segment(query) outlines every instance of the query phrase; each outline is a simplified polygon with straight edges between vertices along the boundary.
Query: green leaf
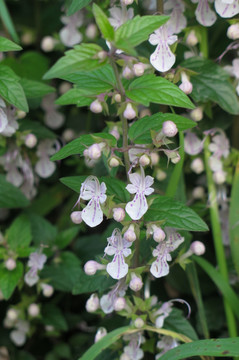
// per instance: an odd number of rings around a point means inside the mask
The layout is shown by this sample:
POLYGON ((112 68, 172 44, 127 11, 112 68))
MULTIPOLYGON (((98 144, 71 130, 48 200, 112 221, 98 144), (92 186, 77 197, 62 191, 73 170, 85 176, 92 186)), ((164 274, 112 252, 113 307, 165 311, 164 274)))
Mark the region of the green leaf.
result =
POLYGON ((68 229, 62 230, 57 236, 55 240, 55 244, 59 249, 63 249, 71 243, 74 238, 75 238, 79 231, 79 226, 75 226, 68 229))
POLYGON ((4 264, 0 264, 0 288, 2 292, 5 299, 7 300, 10 298, 23 274, 23 265, 21 262, 17 262, 17 265, 15 269, 11 271, 7 270, 4 266, 4 264))
POLYGON ((41 82, 37 81, 30 80, 25 78, 20 79, 20 83, 24 91, 27 98, 29 99, 40 98, 50 93, 55 92, 55 88, 52 87, 41 82))
POLYGON ((73 289, 80 280, 82 275, 84 274, 83 270, 81 269, 81 265, 80 261, 73 253, 69 252, 63 252, 56 261, 55 261, 50 265, 46 265, 41 272, 41 278, 47 278, 50 282, 54 288, 54 289, 67 292, 72 292, 73 289))
POLYGON ((0 52, 15 51, 23 50, 22 49, 22 47, 16 44, 10 40, 1 36, 0 37, 0 52))
POLYGON ((220 107, 226 111, 231 114, 239 114, 239 103, 234 89, 229 80, 229 76, 224 69, 220 66, 209 60, 203 58, 193 57, 183 62, 181 65, 182 66, 198 73, 197 75, 191 76, 190 80, 193 85, 193 91, 190 95, 194 101, 201 102, 206 102, 211 101, 217 103, 220 107))
POLYGON ((228 357, 239 356, 239 337, 236 338, 222 339, 217 339, 203 340, 195 341, 191 343, 183 344, 173 349, 168 351, 159 358, 162 360, 177 360, 190 358, 199 355, 207 356, 228 357))
POLYGON ((12 71, 10 67, 0 64, 0 96, 5 100, 19 109, 28 112, 28 106, 24 92, 22 87, 19 82, 20 78, 12 71))
POLYGON ((11 249, 15 250, 27 247, 30 243, 32 239, 31 226, 30 222, 27 216, 23 214, 22 214, 15 219, 7 231, 7 242, 11 249))
POLYGON ((114 30, 107 17, 100 7, 94 3, 93 6, 93 13, 97 24, 101 32, 103 37, 107 40, 112 41, 114 40, 114 30))
POLYGON ((171 198, 164 196, 157 196, 154 200, 152 204, 147 212, 144 217, 144 221, 155 221, 164 220, 166 221, 165 225, 169 227, 173 227, 177 229, 192 231, 208 231, 208 227, 204 221, 191 209, 183 204, 179 202, 175 201, 171 198))
POLYGON ((71 16, 72 15, 76 12, 80 10, 89 4, 92 0, 72 0, 72 1, 67 12, 67 16, 71 16))
POLYGON ((144 75, 132 81, 129 86, 128 90, 126 90, 126 96, 133 100, 146 106, 149 106, 150 102, 155 103, 176 106, 192 109, 195 107, 190 100, 177 86, 173 84, 169 81, 161 77, 151 74, 147 75, 144 75))
POLYGON ((11 36, 15 42, 19 42, 19 39, 16 31, 12 20, 7 7, 4 0, 1 0, 0 3, 0 16, 4 25, 11 36))
POLYGON ((85 94, 84 89, 82 92, 82 89, 74 88, 75 89, 71 89, 68 91, 55 101, 56 104, 61 105, 70 105, 74 104, 78 106, 78 107, 89 106, 92 102, 93 100, 94 99, 83 96, 84 92, 85 94))
POLYGON ((22 119, 19 123, 19 130, 22 131, 28 131, 36 135, 37 139, 55 139, 57 135, 46 127, 41 124, 40 122, 28 120, 29 119, 22 119))
POLYGON ((65 331, 68 329, 68 326, 63 314, 59 308, 53 304, 48 304, 44 305, 41 311, 42 315, 42 320, 45 325, 49 325, 53 326, 56 330, 60 330, 65 331))
POLYGON ((103 49, 96 44, 82 44, 80 45, 76 45, 73 49, 66 52, 64 57, 60 58, 53 66, 44 76, 43 79, 60 78, 69 74, 74 73, 78 71, 90 71, 104 65, 104 62, 100 62, 97 58, 97 53, 103 49))
POLYGON ((25 207, 29 205, 29 201, 18 188, 14 186, 10 183, 6 181, 4 176, 0 174, 0 208, 7 208, 11 209, 12 208, 21 208, 25 207))
POLYGON ((153 31, 157 29, 165 23, 166 23, 169 18, 168 16, 162 16, 156 15, 154 16, 137 16, 132 19, 127 21, 116 30, 115 35, 115 40, 114 44, 117 49, 126 49, 129 47, 134 47, 138 45, 144 41, 148 39, 148 37, 153 31))
POLYGON ((200 257, 194 256, 193 255, 193 260, 203 269, 222 293, 224 298, 226 299, 234 313, 237 318, 239 319, 239 315, 238 311, 239 307, 239 300, 237 295, 228 283, 216 269, 206 260, 200 257))
POLYGON ((72 290, 73 295, 79 295, 79 294, 96 292, 98 291, 103 292, 113 285, 114 285, 115 281, 111 278, 108 276, 107 278, 105 275, 101 275, 97 274, 93 276, 89 276, 87 275, 82 271, 80 278, 73 288, 73 292, 72 290))
POLYGON ((229 216, 229 231, 230 237, 231 253, 234 264, 235 267, 238 275, 239 275, 239 220, 238 222, 239 216, 239 201, 238 203, 239 195, 239 160, 238 162, 235 170, 230 199, 231 197, 229 216))
POLYGON ((72 155, 82 155, 84 150, 91 145, 96 142, 96 138, 94 137, 98 137, 100 139, 99 143, 100 142, 105 140, 110 143, 111 146, 116 146, 117 142, 117 141, 113 135, 106 133, 96 133, 91 135, 91 134, 82 135, 82 136, 72 141, 62 148, 55 154, 51 157, 51 161, 61 160, 72 155))
POLYGON ((63 79, 73 83, 77 85, 77 88, 81 90, 82 95, 94 95, 99 94, 110 91, 116 85, 116 81, 113 69, 110 65, 104 65, 103 67, 94 70, 90 72, 75 72, 74 74, 70 74, 63 77, 63 79))
POLYGON ((152 143, 151 130, 157 131, 161 131, 162 127, 164 121, 171 120, 176 124, 179 131, 183 131, 196 126, 195 122, 185 117, 169 113, 158 113, 151 116, 147 116, 136 121, 129 129, 128 133, 129 137, 134 143, 141 144, 147 144, 152 143))
POLYGON ((198 338, 197 334, 192 326, 182 313, 182 311, 178 309, 174 308, 168 317, 165 319, 164 326, 167 329, 180 333, 189 337, 193 340, 198 340, 198 338))
POLYGON ((36 214, 32 213, 29 212, 28 215, 31 225, 33 240, 34 245, 39 247, 41 244, 48 245, 48 246, 53 244, 55 240, 57 234, 57 230, 55 226, 54 226, 48 221, 42 217, 36 214))

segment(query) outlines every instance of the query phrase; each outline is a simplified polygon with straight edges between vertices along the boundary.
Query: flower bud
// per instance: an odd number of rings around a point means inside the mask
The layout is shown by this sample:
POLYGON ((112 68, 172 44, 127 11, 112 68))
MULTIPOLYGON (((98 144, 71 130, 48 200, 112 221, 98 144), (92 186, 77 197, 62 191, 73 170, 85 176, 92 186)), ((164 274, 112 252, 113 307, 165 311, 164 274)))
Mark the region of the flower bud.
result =
POLYGON ((194 188, 192 194, 193 198, 196 199, 200 199, 204 198, 205 194, 205 191, 203 187, 202 186, 198 186, 194 188))
POLYGON ((87 300, 86 304, 86 308, 87 312, 91 313, 96 311, 99 308, 100 304, 99 299, 97 295, 98 294, 92 294, 88 300, 87 300))
POLYGON ((130 225, 128 229, 124 234, 124 237, 127 241, 132 242, 136 240, 136 235, 134 230, 134 226, 132 225, 130 225))
POLYGON ((74 130, 70 129, 65 129, 62 135, 63 139, 67 142, 69 142, 73 140, 75 136, 74 130))
POLYGON ((113 217, 115 221, 120 222, 124 220, 125 216, 125 210, 121 208, 113 208, 113 217))
POLYGON ((156 172, 156 178, 158 181, 162 181, 166 179, 167 175, 166 172, 165 172, 160 169, 159 168, 156 172))
POLYGON ((197 122, 202 120, 203 116, 203 109, 202 107, 198 107, 196 108, 190 112, 190 115, 192 119, 193 120, 197 122))
POLYGON ((135 0, 121 0, 123 4, 127 5, 131 5, 134 1, 135 0))
POLYGON ((145 323, 144 322, 142 318, 137 318, 134 322, 134 326, 139 329, 143 327, 145 323))
POLYGON ((125 308, 126 302, 126 300, 122 297, 118 297, 114 302, 114 310, 117 311, 121 311, 125 308))
POLYGON ((121 95, 118 93, 114 95, 114 100, 118 103, 120 103, 122 99, 121 95))
POLYGON ((170 121, 165 121, 163 124, 162 131, 165 136, 170 137, 174 137, 178 132, 178 130, 176 124, 172 121, 168 120, 170 121))
POLYGON ((141 166, 146 166, 150 164, 150 159, 148 155, 145 154, 143 155, 139 158, 139 162, 141 166))
POLYGON ((107 52, 102 50, 103 51, 99 51, 97 55, 98 59, 102 61, 106 59, 107 55, 107 52))
POLYGON ((190 247, 190 249, 195 255, 200 256, 204 254, 206 250, 205 246, 202 242, 198 241, 194 241, 194 243, 193 241, 190 247))
MULTIPOLYGON (((216 156, 211 156, 209 159, 209 165, 211 170, 215 172, 222 170, 223 165, 221 160, 215 157, 216 156)), ((210 146, 209 144, 209 148, 210 150, 210 146)))
POLYGON ((138 77, 142 76, 144 73, 144 64, 142 63, 136 63, 138 64, 134 64, 133 67, 134 74, 138 77))
POLYGON ((181 75, 181 80, 182 82, 179 87, 184 93, 188 95, 191 94, 192 90, 193 90, 193 86, 191 82, 190 82, 188 77, 183 71, 181 75))
POLYGON ((5 268, 10 271, 14 270, 16 267, 16 261, 14 259, 10 258, 6 260, 5 263, 5 268))
POLYGON ((49 36, 46 36, 42 39, 41 44, 41 49, 45 52, 50 52, 54 49, 55 43, 55 41, 53 37, 49 36))
POLYGON ((140 118, 142 118, 146 116, 151 116, 152 115, 150 109, 145 108, 141 110, 140 113, 140 118))
POLYGON ((96 160, 100 158, 101 156, 101 148, 99 144, 95 144, 91 145, 88 149, 88 155, 91 160, 96 160))
POLYGON ((97 36, 97 31, 98 33, 96 25, 92 23, 93 24, 89 24, 86 29, 86 32, 85 33, 88 38, 92 40, 93 39, 97 36))
POLYGON ((169 157, 171 161, 173 164, 177 164, 181 159, 181 158, 178 152, 171 152, 170 156, 169 157))
POLYGON ((32 317, 37 317, 40 313, 40 309, 38 305, 34 303, 33 303, 29 305, 28 310, 28 314, 32 317))
POLYGON ((157 165, 159 161, 160 158, 158 154, 159 153, 153 152, 150 154, 151 164, 153 165, 157 165))
POLYGON ((224 183, 226 180, 226 173, 222 170, 218 170, 220 171, 216 171, 213 175, 213 179, 215 182, 215 183, 219 185, 224 183))
POLYGON ((15 309, 9 309, 6 314, 7 319, 11 321, 11 322, 15 322, 18 318, 18 311, 15 309))
POLYGON ((82 221, 82 216, 81 211, 75 211, 71 213, 71 218, 72 222, 76 224, 80 224, 82 221))
POLYGON ((26 114, 27 113, 21 110, 17 110, 16 115, 18 119, 22 119, 25 118, 26 114))
POLYGON ((193 46, 197 45, 198 41, 198 39, 194 30, 191 30, 186 39, 186 44, 189 46, 193 46))
POLYGON ((54 289, 51 285, 47 284, 41 284, 41 286, 43 290, 43 295, 46 297, 51 297, 53 294, 54 293, 54 289))
POLYGON ((128 103, 125 110, 123 114, 126 119, 131 120, 135 118, 136 117, 136 113, 134 109, 133 108, 131 103, 128 103))
POLYGON ((113 128, 110 132, 110 134, 114 136, 118 141, 120 137, 120 135, 117 127, 116 126, 114 127, 113 128))
POLYGON ((120 165, 120 163, 118 159, 116 157, 112 157, 109 161, 109 166, 112 167, 116 167, 120 165))
POLYGON ((102 339, 103 337, 107 335, 107 331, 104 327, 100 327, 97 331, 97 333, 96 333, 94 341, 95 343, 102 339))
POLYGON ((239 23, 235 23, 228 27, 227 32, 227 37, 230 39, 235 40, 239 39, 239 23))
POLYGON ((34 41, 34 36, 32 32, 31 31, 27 31, 23 33, 21 37, 21 42, 22 44, 27 46, 31 45, 34 41))
POLYGON ((192 162, 190 167, 191 167, 192 170, 197 174, 199 174, 203 172, 204 170, 204 164, 201 158, 195 158, 192 162))
POLYGON ((136 276, 133 272, 131 276, 131 282, 130 280, 129 286, 131 290, 136 292, 140 290, 142 288, 143 284, 143 283, 140 277, 136 276))
POLYGON ((165 232, 159 227, 158 227, 154 225, 153 228, 153 238, 156 242, 160 242, 164 240, 166 236, 165 232))
POLYGON ((101 264, 100 264, 93 260, 89 260, 84 266, 84 270, 87 275, 91 276, 95 274, 97 270, 100 270, 105 268, 105 266, 101 264))
POLYGON ((101 113, 103 110, 103 108, 101 104, 97 98, 96 100, 91 103, 90 106, 90 110, 94 113, 101 113))
POLYGON ((35 135, 33 134, 28 134, 25 139, 25 144, 28 148, 32 148, 36 146, 35 145, 37 144, 37 139, 35 135))
POLYGON ((127 66, 123 69, 123 70, 122 74, 123 78, 127 79, 131 79, 134 75, 133 71, 127 66))
POLYGON ((68 82, 65 81, 61 83, 59 87, 59 92, 60 94, 64 94, 71 89, 71 84, 68 82))

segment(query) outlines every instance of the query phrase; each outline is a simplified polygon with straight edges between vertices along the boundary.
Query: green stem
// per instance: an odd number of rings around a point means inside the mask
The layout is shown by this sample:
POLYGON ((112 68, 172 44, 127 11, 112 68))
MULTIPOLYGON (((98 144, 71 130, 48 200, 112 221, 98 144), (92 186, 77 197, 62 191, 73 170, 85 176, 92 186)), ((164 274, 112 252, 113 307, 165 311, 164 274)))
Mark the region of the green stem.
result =
POLYGON ((202 297, 197 271, 194 263, 193 262, 189 264, 188 264, 186 268, 186 271, 190 285, 192 292, 194 298, 197 305, 198 310, 199 314, 199 320, 201 324, 202 330, 205 338, 209 340, 210 336, 207 324, 202 297))
POLYGON ((200 29, 201 38, 200 47, 200 51, 207 60, 208 57, 208 35, 207 28, 203 26, 201 26, 200 29))
MULTIPOLYGON (((219 271, 225 280, 228 282, 228 272, 225 254, 224 250, 222 233, 220 224, 220 220, 217 201, 217 193, 213 178, 212 172, 209 166, 209 159, 211 154, 208 148, 210 140, 208 136, 204 144, 204 151, 206 172, 207 178, 208 190, 210 206, 210 215, 212 231, 214 244, 219 271)), ((224 300, 224 305, 225 311, 228 327, 229 333, 231 337, 237 337, 237 330, 234 315, 231 308, 225 298, 224 300)))
POLYGON ((20 43, 19 38, 16 31, 10 15, 4 0, 0 0, 0 16, 4 25, 12 38, 16 43, 20 43))

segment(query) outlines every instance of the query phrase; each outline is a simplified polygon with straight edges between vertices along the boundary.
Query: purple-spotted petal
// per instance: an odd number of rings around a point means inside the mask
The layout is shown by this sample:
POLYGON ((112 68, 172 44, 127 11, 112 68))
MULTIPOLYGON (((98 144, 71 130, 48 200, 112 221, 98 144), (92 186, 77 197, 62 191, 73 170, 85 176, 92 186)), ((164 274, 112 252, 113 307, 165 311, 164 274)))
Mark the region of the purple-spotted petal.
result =
POLYGON ((56 168, 56 164, 54 162, 50 161, 48 157, 44 157, 37 162, 35 166, 35 170, 38 175, 43 178, 47 178, 51 176, 54 172, 56 168))
POLYGON ((166 260, 166 257, 164 256, 160 257, 158 257, 156 261, 153 262, 150 268, 150 271, 154 277, 159 278, 168 275, 169 271, 169 266, 166 260))
POLYGON ((138 220, 147 212, 148 208, 147 200, 146 199, 144 195, 137 192, 133 200, 127 204, 125 209, 129 216, 134 220, 138 220))
POLYGON ((196 155, 200 153, 203 149, 204 140, 199 139, 195 134, 191 132, 187 132, 185 137, 185 141, 184 148, 185 152, 190 155, 196 155))
POLYGON ((195 13, 197 21, 201 24, 208 27, 213 25, 215 23, 216 19, 216 15, 214 11, 212 11, 209 5, 208 0, 199 0, 197 8, 195 13))
POLYGON ((118 280, 124 277, 128 272, 128 265, 125 263, 123 254, 121 253, 123 252, 119 252, 119 254, 115 255, 112 262, 107 265, 106 269, 110 276, 115 279, 119 279, 118 280))
POLYGON ((138 190, 138 188, 134 187, 136 186, 132 184, 128 184, 126 187, 127 191, 131 194, 135 194, 138 190))
POLYGON ((82 218, 83 220, 88 226, 93 227, 94 227, 100 224, 103 220, 103 213, 100 206, 99 201, 93 198, 89 202, 82 212, 82 218))
POLYGON ((165 72, 172 68, 175 62, 176 58, 174 54, 171 51, 166 41, 160 41, 160 42, 156 48, 156 49, 150 57, 150 61, 153 67, 157 70, 161 72, 165 72))
POLYGON ((239 1, 237 0, 235 0, 231 3, 225 1, 217 0, 215 2, 215 7, 216 11, 221 17, 226 18, 230 18, 238 14, 239 12, 239 1))

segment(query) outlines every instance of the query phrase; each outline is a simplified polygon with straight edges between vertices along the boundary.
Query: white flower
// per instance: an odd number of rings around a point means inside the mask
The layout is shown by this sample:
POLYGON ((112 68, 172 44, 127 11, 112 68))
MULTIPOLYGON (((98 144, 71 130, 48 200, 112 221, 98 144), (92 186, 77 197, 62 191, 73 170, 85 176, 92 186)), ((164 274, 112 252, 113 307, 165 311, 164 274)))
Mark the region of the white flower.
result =
POLYGON ((174 64, 176 59, 175 55, 171 52, 169 45, 171 45, 177 41, 177 36, 172 34, 170 30, 167 25, 163 25, 157 30, 152 34, 150 35, 149 40, 150 44, 155 45, 157 45, 156 49, 152 55, 150 57, 150 61, 153 67, 157 70, 161 72, 164 72, 169 70, 174 64))
POLYGON ((59 105, 55 104, 54 102, 56 98, 56 93, 51 93, 53 94, 49 94, 43 98, 41 105, 41 106, 45 111, 44 121, 47 126, 54 130, 60 128, 63 124, 65 120, 64 116, 61 112, 57 111, 59 105))
POLYGON ((35 253, 31 253, 27 264, 30 269, 25 275, 24 279, 26 283, 30 286, 32 286, 36 284, 38 282, 39 278, 38 274, 38 270, 42 270, 45 263, 47 259, 46 255, 40 253, 34 252, 35 253))
POLYGON ((123 11, 121 8, 117 7, 114 7, 110 9, 109 10, 111 16, 109 19, 110 24, 114 27, 115 30, 128 20, 133 18, 134 14, 134 12, 133 8, 129 8, 127 11, 123 11))
POLYGON ((183 1, 179 0, 167 0, 165 4, 164 5, 165 14, 168 15, 171 11, 170 18, 167 23, 167 25, 171 32, 171 34, 177 34, 179 33, 186 27, 187 23, 186 17, 183 14, 185 7, 183 1))
POLYGON ((13 342, 16 346, 21 346, 25 343, 26 339, 26 334, 28 333, 29 329, 29 323, 23 320, 18 320, 18 321, 15 326, 16 329, 14 330, 10 333, 10 337, 13 342))
POLYGON ((56 168, 56 164, 54 162, 50 161, 49 156, 53 155, 56 151, 56 147, 60 146, 59 145, 55 140, 45 139, 47 140, 42 140, 39 144, 37 148, 37 152, 36 153, 39 158, 35 166, 35 171, 39 176, 43 178, 47 178, 51 176, 54 172, 56 168))
POLYGON ((214 11, 212 10, 211 9, 209 5, 209 0, 192 0, 192 2, 198 3, 195 14, 197 20, 201 25, 209 27, 213 25, 215 23, 216 19, 216 15, 214 11))
POLYGON ((157 360, 164 354, 168 351, 178 346, 179 344, 177 340, 170 336, 163 336, 160 341, 157 342, 157 348, 161 349, 161 351, 160 353, 156 355, 156 360, 157 360))
POLYGON ((5 103, 1 98, 0 107, 0 134, 7 137, 11 137, 16 131, 19 127, 18 122, 15 120, 17 119, 16 114, 16 110, 15 108, 10 106, 6 107, 5 103))
POLYGON ((209 150, 214 153, 213 154, 214 157, 219 158, 223 156, 225 158, 227 158, 229 154, 229 142, 224 132, 221 129, 221 133, 212 137, 212 143, 209 144, 209 150))
POLYGON ((203 149, 204 140, 199 139, 193 132, 188 131, 186 134, 185 138, 184 149, 187 154, 192 155, 196 155, 200 153, 203 149))
POLYGON ((135 195, 134 199, 128 203, 127 204, 125 209, 129 216, 134 220, 138 220, 147 212, 148 208, 148 206, 147 201, 145 196, 148 196, 154 192, 154 189, 150 187, 153 183, 154 181, 153 177, 149 176, 145 176, 145 174, 142 166, 141 168, 141 174, 139 175, 138 173, 130 174, 129 177, 131 184, 127 185, 126 190, 127 188, 128 192, 135 195))
POLYGON ((158 278, 164 276, 166 276, 169 272, 169 268, 168 261, 172 260, 170 253, 176 249, 184 240, 184 238, 178 233, 175 230, 167 228, 169 229, 166 229, 167 239, 163 241, 161 241, 153 252, 153 256, 158 258, 152 263, 150 270, 150 271, 154 277, 158 278))
POLYGON ((215 0, 215 9, 216 11, 221 17, 226 18, 230 18, 238 14, 239 12, 239 1, 237 0, 215 0))
POLYGON ((69 16, 63 16, 62 15, 61 20, 66 26, 62 28, 59 34, 62 42, 65 46, 71 47, 81 42, 83 37, 81 33, 79 32, 77 28, 81 26, 83 23, 83 14, 79 11, 73 15, 68 17, 69 16))
POLYGON ((100 224, 103 220, 103 212, 100 205, 105 202, 107 197, 105 193, 106 193, 106 186, 104 182, 100 184, 98 179, 94 176, 89 176, 81 185, 80 195, 77 203, 79 203, 81 199, 86 200, 90 200, 87 205, 82 212, 82 218, 85 223, 90 227, 94 227, 100 224))
POLYGON ((111 277, 118 280, 124 277, 128 272, 128 264, 125 263, 124 257, 128 257, 131 253, 131 251, 129 248, 132 244, 133 243, 126 240, 127 239, 122 238, 121 233, 119 229, 115 229, 112 234, 107 240, 108 240, 108 244, 104 251, 108 255, 114 255, 113 261, 109 263, 106 268, 107 272, 109 273, 111 277))

